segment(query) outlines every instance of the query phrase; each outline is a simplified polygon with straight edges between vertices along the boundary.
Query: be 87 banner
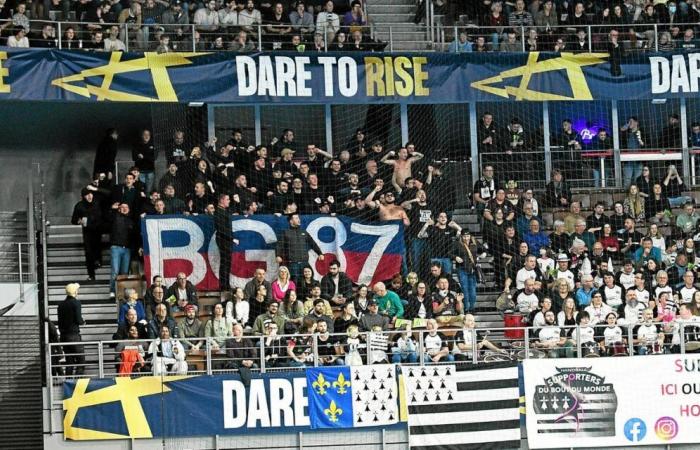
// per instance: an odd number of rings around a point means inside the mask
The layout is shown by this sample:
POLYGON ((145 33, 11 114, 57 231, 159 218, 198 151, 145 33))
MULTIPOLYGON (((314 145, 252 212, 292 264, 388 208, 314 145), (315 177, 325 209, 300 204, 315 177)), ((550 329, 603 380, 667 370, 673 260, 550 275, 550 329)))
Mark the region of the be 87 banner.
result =
MULTIPOLYGON (((309 264, 313 269, 317 279, 326 274, 329 262, 336 260, 354 283, 369 284, 389 278, 400 271, 405 248, 403 236, 403 224, 399 221, 389 221, 378 224, 361 223, 344 216, 301 215, 302 225, 326 256, 321 262, 313 251, 309 252, 309 264)), ((148 281, 155 275, 163 276, 167 284, 173 283, 178 272, 184 272, 192 283, 200 290, 218 290, 220 251, 216 243, 214 223, 210 216, 173 216, 145 217, 141 222, 146 274, 148 281)), ((255 269, 261 267, 266 269, 268 280, 272 280, 278 269, 275 250, 279 237, 288 227, 287 217, 271 215, 257 215, 248 217, 231 215, 233 237, 239 242, 233 246, 231 262, 231 284, 241 286, 253 276, 255 269)))

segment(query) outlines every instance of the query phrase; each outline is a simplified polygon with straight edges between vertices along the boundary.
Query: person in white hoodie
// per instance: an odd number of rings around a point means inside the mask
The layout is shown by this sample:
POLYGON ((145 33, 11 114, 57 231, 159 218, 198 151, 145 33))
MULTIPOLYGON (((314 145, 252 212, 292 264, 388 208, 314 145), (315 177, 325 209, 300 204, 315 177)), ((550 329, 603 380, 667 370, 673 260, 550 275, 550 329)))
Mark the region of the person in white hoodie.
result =
POLYGON ((160 332, 160 338, 151 343, 148 352, 152 357, 153 376, 167 375, 169 372, 178 375, 186 375, 188 370, 188 365, 185 359, 185 351, 182 345, 178 340, 170 338, 170 331, 167 325, 162 325, 160 332))

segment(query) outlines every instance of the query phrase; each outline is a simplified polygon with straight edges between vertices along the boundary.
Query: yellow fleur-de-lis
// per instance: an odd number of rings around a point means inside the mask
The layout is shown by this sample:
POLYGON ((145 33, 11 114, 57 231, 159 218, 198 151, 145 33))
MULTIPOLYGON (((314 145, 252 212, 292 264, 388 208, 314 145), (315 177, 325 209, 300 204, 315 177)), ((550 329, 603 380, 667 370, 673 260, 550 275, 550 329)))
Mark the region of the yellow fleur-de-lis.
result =
POLYGON ((345 379, 343 373, 340 373, 337 380, 332 383, 332 386, 337 389, 336 390, 338 394, 343 394, 347 392, 346 388, 351 386, 351 383, 345 379))
POLYGON ((317 393, 320 395, 325 395, 327 389, 331 387, 331 384, 327 381, 325 379, 322 373, 318 376, 317 380, 312 383, 312 387, 316 389, 317 393))
POLYGON ((339 420, 339 416, 343 415, 343 410, 337 407, 336 403, 332 400, 331 403, 329 407, 324 410, 324 414, 326 414, 331 422, 336 422, 339 420))

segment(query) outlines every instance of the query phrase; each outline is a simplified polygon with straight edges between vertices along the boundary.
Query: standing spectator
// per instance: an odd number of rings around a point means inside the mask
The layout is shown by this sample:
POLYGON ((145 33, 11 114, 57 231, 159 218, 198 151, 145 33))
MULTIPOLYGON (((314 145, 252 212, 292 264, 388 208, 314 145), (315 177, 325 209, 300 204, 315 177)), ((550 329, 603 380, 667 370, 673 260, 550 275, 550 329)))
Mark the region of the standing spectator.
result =
POLYGON ((219 273, 219 287, 221 291, 228 291, 230 288, 231 260, 232 245, 237 242, 233 237, 231 219, 229 207, 230 205, 230 198, 228 194, 220 192, 214 217, 214 221, 216 232, 216 242, 219 249, 220 256, 219 273))
MULTIPOLYGON (((637 151, 645 147, 646 141, 639 127, 638 119, 634 116, 628 118, 628 122, 621 127, 621 135, 623 139, 625 149, 633 151, 637 151)), ((638 161, 623 162, 624 187, 628 187, 636 178, 642 174, 643 163, 638 161)))
POLYGON ((119 135, 117 130, 113 128, 109 128, 97 148, 93 166, 93 175, 105 174, 108 180, 113 180, 116 169, 115 161, 118 150, 118 143, 117 143, 119 135))
POLYGON ((75 205, 71 220, 72 224, 81 226, 83 239, 83 243, 85 254, 86 266, 88 273, 88 280, 92 282, 95 278, 95 269, 101 266, 101 241, 103 222, 101 205, 94 199, 94 195, 90 188, 83 188, 81 191, 82 200, 75 205))
POLYGON ((130 216, 130 209, 128 203, 120 203, 117 209, 112 222, 110 237, 111 270, 110 283, 110 297, 115 297, 116 276, 121 275, 128 274, 131 257, 131 248, 133 241, 135 230, 135 224, 133 220, 130 216))
POLYGON ((476 294, 476 289, 478 268, 478 264, 477 260, 478 256, 483 250, 477 243, 475 238, 471 236, 471 232, 467 229, 462 229, 461 234, 461 238, 454 248, 454 257, 456 264, 458 276, 462 291, 465 297, 464 306, 465 313, 469 313, 474 311, 477 299, 476 294))
POLYGON ((284 231, 278 243, 276 252, 278 265, 286 262, 290 272, 291 279, 296 281, 301 279, 302 271, 304 267, 308 264, 309 257, 308 252, 311 248, 318 256, 318 260, 323 261, 324 257, 322 250, 309 234, 305 230, 301 228, 301 220, 299 214, 295 213, 288 217, 289 229, 284 231))
MULTIPOLYGON (((60 340, 65 343, 81 343, 80 326, 86 324, 81 313, 81 306, 80 302, 77 298, 80 285, 76 283, 71 283, 65 286, 66 298, 59 304, 57 312, 58 318, 58 327, 60 334, 60 340)), ((65 372, 67 376, 75 375, 79 376, 83 374, 85 370, 84 366, 85 362, 84 347, 79 344, 72 345, 64 345, 63 350, 66 356, 66 361, 67 367, 65 372)))
POLYGON ((449 274, 452 272, 452 265, 451 254, 453 247, 453 238, 461 232, 461 228, 453 221, 448 222, 447 214, 444 212, 440 212, 437 217, 437 223, 430 219, 425 223, 417 236, 428 240, 431 258, 431 262, 440 262, 444 273, 449 274))
POLYGON ((153 143, 150 130, 144 129, 141 134, 140 141, 134 148, 132 151, 132 157, 135 165, 139 170, 139 181, 145 185, 145 189, 148 193, 154 188, 155 178, 155 161, 157 157, 155 147, 153 143))
MULTIPOLYGON (((612 169, 612 159, 608 156, 600 158, 604 159, 605 167, 605 173, 601 174, 601 173, 597 159, 592 159, 591 168, 593 173, 594 185, 597 187, 602 187, 601 180, 603 177, 606 181, 611 177, 612 169)), ((613 147, 612 139, 605 128, 600 128, 591 143, 591 150, 604 151, 610 151, 613 147)))

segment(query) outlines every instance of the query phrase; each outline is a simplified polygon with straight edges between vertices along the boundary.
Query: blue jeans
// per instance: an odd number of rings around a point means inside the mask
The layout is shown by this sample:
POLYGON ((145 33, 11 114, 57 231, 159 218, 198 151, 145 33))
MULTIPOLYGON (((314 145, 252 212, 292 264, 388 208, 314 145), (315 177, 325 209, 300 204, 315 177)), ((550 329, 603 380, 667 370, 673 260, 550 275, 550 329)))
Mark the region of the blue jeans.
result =
POLYGON ((693 202, 692 198, 688 196, 682 196, 678 197, 668 198, 671 208, 677 208, 682 207, 685 203, 689 202, 693 202))
MULTIPOLYGON (((594 185, 597 188, 602 187, 601 180, 601 174, 599 168, 594 168, 592 169, 594 185)), ((609 185, 610 181, 612 177, 612 168, 608 165, 606 160, 605 174, 604 176, 607 184, 609 185)))
POLYGON ((111 263, 111 269, 110 290, 111 294, 115 292, 116 280, 117 275, 128 274, 131 254, 131 249, 114 245, 110 247, 111 263))
POLYGON ((146 191, 146 194, 149 195, 151 190, 153 190, 154 186, 155 178, 155 173, 151 171, 149 172, 140 172, 139 176, 139 180, 143 183, 144 183, 146 191))
MULTIPOLYGON (((449 353, 444 357, 439 360, 439 362, 454 362, 455 359, 453 354, 449 353)), ((424 355, 424 362, 427 363, 433 363, 432 358, 426 352, 424 355)))
POLYGON ((452 262, 450 258, 432 258, 430 262, 431 262, 431 264, 434 262, 438 262, 442 265, 443 273, 447 274, 451 274, 452 268, 452 262))
POLYGON ((465 270, 459 269, 458 272, 458 276, 461 287, 464 294, 464 306, 465 312, 474 310, 476 302, 476 286, 477 282, 475 273, 468 274, 465 270))
POLYGON ((309 263, 305 262, 289 262, 288 267, 290 273, 290 277, 297 285, 303 278, 303 268, 309 263))
POLYGON ((416 352, 403 352, 397 351, 392 353, 392 363, 397 364, 404 362, 413 363, 417 362, 418 358, 416 352))
POLYGON ((420 279, 426 271, 423 265, 423 257, 426 244, 426 240, 424 239, 414 238, 411 243, 411 269, 419 275, 420 279))
POLYGON ((641 162, 623 162, 623 167, 624 187, 626 188, 630 186, 642 173, 643 163, 641 162))

